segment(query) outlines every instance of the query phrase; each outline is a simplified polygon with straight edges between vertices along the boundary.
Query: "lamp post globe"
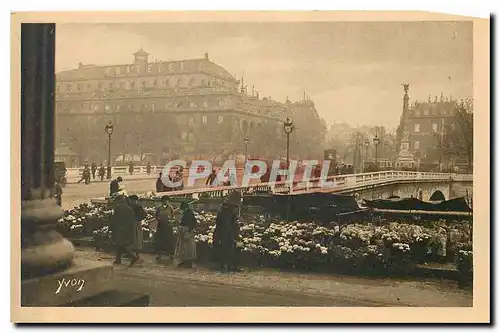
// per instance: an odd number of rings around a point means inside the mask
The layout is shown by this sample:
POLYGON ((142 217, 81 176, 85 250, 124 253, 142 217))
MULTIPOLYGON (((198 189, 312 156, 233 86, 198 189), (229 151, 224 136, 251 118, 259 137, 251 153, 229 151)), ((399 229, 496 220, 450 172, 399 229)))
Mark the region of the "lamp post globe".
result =
POLYGON ((291 134, 294 128, 294 124, 292 119, 289 117, 287 117, 283 125, 284 126, 284 130, 287 135, 291 134))
POLYGON ((105 131, 108 135, 108 152, 107 171, 107 179, 111 179, 111 137, 113 132, 114 126, 111 120, 105 126, 105 131))

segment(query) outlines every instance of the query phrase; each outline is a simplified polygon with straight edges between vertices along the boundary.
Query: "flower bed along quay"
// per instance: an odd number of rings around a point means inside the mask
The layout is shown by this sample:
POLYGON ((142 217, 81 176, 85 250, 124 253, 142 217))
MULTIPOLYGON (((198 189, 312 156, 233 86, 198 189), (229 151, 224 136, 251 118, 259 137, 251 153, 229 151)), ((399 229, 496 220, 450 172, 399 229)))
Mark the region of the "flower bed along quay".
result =
MULTIPOLYGON (((419 224, 400 222, 361 222, 340 226, 333 224, 321 226, 312 221, 286 221, 267 219, 262 216, 240 220, 240 238, 238 245, 242 265, 257 267, 270 267, 325 272, 352 273, 366 275, 387 275, 406 276, 415 264, 433 259, 432 255, 438 253, 441 260, 456 261, 458 269, 467 277, 472 270, 472 255, 470 241, 470 222, 435 222, 419 224)), ((108 221, 113 211, 90 205, 83 205, 65 213, 64 217, 59 220, 59 231, 69 238, 92 237, 97 248, 108 249, 111 245, 111 233, 108 228, 108 221)), ((195 235, 198 251, 198 260, 202 262, 211 260, 216 213, 195 213, 198 222, 195 235)), ((143 223, 143 232, 144 250, 150 249, 155 227, 150 221, 154 221, 154 207, 144 207, 148 215, 143 223)))

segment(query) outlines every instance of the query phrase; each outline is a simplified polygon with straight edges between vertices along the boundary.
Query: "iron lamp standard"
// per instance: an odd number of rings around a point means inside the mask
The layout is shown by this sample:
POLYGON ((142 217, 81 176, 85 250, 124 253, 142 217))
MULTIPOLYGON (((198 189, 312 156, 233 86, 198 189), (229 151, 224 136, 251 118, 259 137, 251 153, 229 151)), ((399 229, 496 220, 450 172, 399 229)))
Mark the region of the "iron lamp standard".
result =
POLYGON ((245 147, 245 165, 246 165, 248 158, 248 145, 249 141, 248 137, 245 137, 243 141, 244 141, 245 147))
POLYGON ((363 172, 365 172, 367 157, 368 157, 368 153, 369 145, 370 143, 368 139, 365 139, 364 144, 364 149, 363 166, 363 172))
POLYGON ((379 139, 378 135, 377 133, 373 139, 373 142, 375 146, 375 161, 376 171, 380 170, 379 169, 378 160, 378 146, 380 142, 380 137, 379 139))
POLYGON ((105 131, 108 135, 108 152, 107 171, 107 179, 111 179, 111 138, 113 131, 114 126, 111 120, 110 122, 109 120, 108 124, 105 125, 105 131))
MULTIPOLYGON (((286 179, 288 182, 289 178, 288 176, 289 164, 289 141, 290 135, 294 129, 294 125, 293 120, 289 117, 287 117, 283 125, 284 130, 287 136, 286 158, 287 177, 286 179)), ((290 205, 290 196, 288 196, 287 201, 287 205, 286 220, 289 221, 290 205)), ((289 192, 291 192, 292 191, 293 181, 290 186, 289 192)))
POLYGON ((283 125, 285 133, 286 133, 287 137, 286 157, 286 162, 287 170, 289 167, 289 143, 290 135, 294 129, 294 125, 293 120, 289 117, 287 117, 283 125))

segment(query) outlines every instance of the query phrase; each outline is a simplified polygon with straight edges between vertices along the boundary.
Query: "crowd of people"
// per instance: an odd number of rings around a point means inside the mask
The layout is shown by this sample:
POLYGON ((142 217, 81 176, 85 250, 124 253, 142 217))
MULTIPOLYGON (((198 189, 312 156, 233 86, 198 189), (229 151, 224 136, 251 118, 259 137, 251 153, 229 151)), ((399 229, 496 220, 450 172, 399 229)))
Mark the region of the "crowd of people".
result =
POLYGON ((78 183, 79 184, 83 181, 85 185, 86 185, 90 184, 91 180, 91 176, 94 181, 96 177, 96 173, 97 171, 98 176, 102 182, 106 173, 106 170, 102 162, 98 168, 95 162, 93 162, 90 167, 87 162, 84 164, 84 168, 82 172, 82 176, 78 183))
MULTIPOLYGON (((196 259, 195 229, 197 224, 197 220, 189 202, 183 201, 179 208, 181 215, 178 232, 174 234, 175 216, 176 211, 170 201, 169 197, 165 195, 161 200, 161 205, 156 209, 154 221, 149 221, 150 228, 155 230, 154 239, 154 248, 157 262, 161 262, 163 254, 170 258, 176 266, 183 268, 191 268, 196 259)), ((142 222, 147 216, 140 204, 136 195, 127 196, 120 186, 122 179, 119 177, 110 183, 110 206, 113 212, 110 222, 110 228, 115 249, 115 257, 114 264, 121 264, 123 257, 129 258, 131 267, 140 259, 140 252, 142 248, 142 222)), ((240 231, 238 222, 239 208, 241 201, 241 196, 240 192, 233 192, 222 205, 217 215, 214 233, 214 261, 218 263, 220 270, 235 271, 241 271, 237 263, 236 249, 240 231)))

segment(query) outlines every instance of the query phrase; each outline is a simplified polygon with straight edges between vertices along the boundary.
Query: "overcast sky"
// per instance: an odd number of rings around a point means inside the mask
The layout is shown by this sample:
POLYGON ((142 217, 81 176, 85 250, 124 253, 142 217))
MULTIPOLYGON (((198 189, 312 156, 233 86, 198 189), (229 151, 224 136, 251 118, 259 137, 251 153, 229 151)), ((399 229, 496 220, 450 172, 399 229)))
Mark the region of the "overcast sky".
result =
POLYGON ((105 65, 132 63, 133 59, 132 53, 142 47, 154 57, 163 60, 177 60, 203 57, 204 53, 208 52, 211 60, 222 66, 239 79, 243 77, 250 90, 253 84, 262 96, 270 96, 277 101, 284 101, 287 96, 293 101, 302 99, 304 89, 315 103, 318 113, 330 124, 343 121, 353 125, 383 125, 389 128, 396 128, 401 113, 403 89, 401 83, 410 83, 410 100, 427 100, 429 93, 433 96, 443 94, 466 98, 472 96, 472 24, 468 22, 351 22, 345 23, 333 22, 301 23, 195 23, 147 24, 74 24, 57 26, 56 70, 76 68, 78 63, 105 65))

